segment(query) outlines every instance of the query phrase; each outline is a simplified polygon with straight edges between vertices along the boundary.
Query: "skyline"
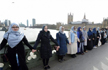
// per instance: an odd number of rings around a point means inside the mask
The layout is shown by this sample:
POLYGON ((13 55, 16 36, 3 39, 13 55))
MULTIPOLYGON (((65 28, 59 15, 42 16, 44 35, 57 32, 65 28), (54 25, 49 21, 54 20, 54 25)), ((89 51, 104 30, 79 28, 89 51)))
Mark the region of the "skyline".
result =
POLYGON ((0 5, 1 10, 0 13, 0 20, 3 21, 5 20, 3 19, 7 19, 12 21, 13 22, 26 24, 27 22, 27 18, 29 22, 29 25, 32 24, 32 19, 34 18, 36 19, 36 23, 39 24, 41 23, 56 24, 56 22, 62 22, 66 24, 67 23, 67 19, 68 13, 72 13, 73 15, 73 21, 82 21, 82 20, 84 16, 85 13, 87 19, 91 22, 98 23, 102 23, 103 19, 103 18, 107 18, 108 17, 107 12, 108 12, 107 8, 108 6, 107 2, 108 2, 107 0, 99 0, 101 1, 95 0, 89 0, 91 1, 85 0, 22 0, 24 1, 20 0, 2 0, 4 1, 0 1, 1 4, 0 5))

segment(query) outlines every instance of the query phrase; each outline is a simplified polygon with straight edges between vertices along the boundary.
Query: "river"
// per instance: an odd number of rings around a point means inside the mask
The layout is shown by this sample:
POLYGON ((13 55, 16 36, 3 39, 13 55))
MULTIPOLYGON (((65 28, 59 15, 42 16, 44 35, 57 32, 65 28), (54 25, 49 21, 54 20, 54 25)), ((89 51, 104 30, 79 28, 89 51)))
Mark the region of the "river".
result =
MULTIPOLYGON (((28 40, 29 42, 34 41, 37 39, 38 33, 43 29, 39 28, 21 28, 20 30, 22 31, 28 40)), ((50 32, 53 38, 56 39, 56 34, 58 31, 59 30, 55 30, 49 29, 50 32)), ((0 31, 0 44, 3 38, 3 36, 5 32, 4 31, 0 31)), ((65 31, 66 36, 68 37, 68 31, 65 31)))

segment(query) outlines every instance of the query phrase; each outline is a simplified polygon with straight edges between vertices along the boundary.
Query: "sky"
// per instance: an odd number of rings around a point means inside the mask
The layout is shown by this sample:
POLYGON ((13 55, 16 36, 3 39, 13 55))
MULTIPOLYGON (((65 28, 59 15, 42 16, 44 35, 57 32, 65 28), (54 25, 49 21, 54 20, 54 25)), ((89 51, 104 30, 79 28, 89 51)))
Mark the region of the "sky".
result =
POLYGON ((3 21, 6 19, 11 20, 12 24, 13 22, 17 23, 21 23, 21 21, 24 25, 25 24, 27 23, 27 19, 29 20, 29 24, 32 24, 32 18, 35 18, 36 19, 36 23, 39 24, 45 23, 52 24, 56 24, 56 22, 61 22, 67 24, 67 19, 68 13, 72 13, 73 15, 73 21, 82 21, 82 20, 84 16, 84 14, 86 14, 86 18, 91 22, 97 23, 101 23, 103 20, 103 18, 107 18, 108 16, 108 9, 107 11, 108 5, 108 0, 0 0, 0 20, 3 21))

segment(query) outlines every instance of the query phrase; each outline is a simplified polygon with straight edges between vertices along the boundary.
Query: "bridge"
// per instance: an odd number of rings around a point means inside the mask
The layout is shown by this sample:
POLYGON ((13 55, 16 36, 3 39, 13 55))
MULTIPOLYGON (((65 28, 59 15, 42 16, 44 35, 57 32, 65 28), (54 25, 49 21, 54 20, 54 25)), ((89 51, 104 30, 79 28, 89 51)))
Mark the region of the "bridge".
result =
MULTIPOLYGON (((67 60, 61 63, 57 61, 57 57, 56 53, 53 53, 53 55, 50 60, 49 64, 51 67, 51 69, 49 70, 108 70, 108 45, 107 47, 108 43, 106 43, 106 44, 102 46, 97 48, 98 49, 94 49, 90 51, 89 52, 84 54, 85 55, 77 55, 77 57, 75 58, 71 58, 70 55, 66 55, 65 58, 67 60)), ((27 59, 29 55, 30 56, 31 49, 30 51, 25 45, 26 53, 26 61, 27 65, 30 70, 43 70, 43 66, 42 61, 40 57, 39 52, 40 45, 39 43, 37 50, 37 52, 35 54, 38 56, 36 57, 38 58, 29 60, 27 59)), ((10 67, 9 62, 6 62, 3 68, 5 69, 3 70, 10 70, 10 67)), ((54 51, 54 43, 51 42, 51 44, 54 51)), ((0 55, 2 55, 4 51, 3 49, 1 52, 0 50, 0 55)), ((30 42, 30 43, 33 47, 34 43, 34 42, 30 42)), ((0 58, 0 62, 3 62, 2 58, 0 58)))

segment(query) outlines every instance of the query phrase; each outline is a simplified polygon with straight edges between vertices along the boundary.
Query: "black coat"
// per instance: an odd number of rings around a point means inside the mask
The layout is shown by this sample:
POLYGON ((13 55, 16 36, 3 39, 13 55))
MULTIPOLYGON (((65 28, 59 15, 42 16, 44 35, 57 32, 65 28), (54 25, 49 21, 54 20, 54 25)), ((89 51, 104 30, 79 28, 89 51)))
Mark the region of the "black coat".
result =
POLYGON ((89 35, 91 36, 88 36, 87 44, 87 48, 88 50, 92 50, 93 48, 93 35, 89 35), (91 39, 90 41, 88 40, 91 39))
POLYGON ((50 44, 50 40, 53 41, 58 47, 58 43, 54 40, 52 36, 51 37, 49 30, 46 34, 45 31, 40 31, 40 33, 39 33, 36 41, 34 46, 35 50, 41 39, 41 43, 40 52, 41 58, 46 59, 46 58, 50 58, 52 55, 52 48, 50 44))
MULTIPOLYGON (((23 43, 24 41, 25 45, 27 45, 32 51, 33 48, 28 42, 25 36, 24 37, 24 38, 20 41, 18 45, 17 45, 13 48, 12 49, 9 45, 8 47, 7 51, 8 50, 7 54, 8 52, 8 58, 10 62, 11 66, 11 70, 18 70, 18 68, 16 58, 16 52, 18 55, 19 62, 21 69, 22 70, 28 70, 28 68, 26 64, 25 51, 23 43)), ((5 48, 6 43, 7 45, 7 39, 6 41, 5 37, 1 43, 0 48, 1 48, 0 51, 4 46, 5 48)))
POLYGON ((100 34, 97 30, 97 35, 96 39, 97 37, 96 41, 96 45, 98 45, 99 39, 100 38, 100 34), (98 36, 99 38, 97 38, 98 36))

